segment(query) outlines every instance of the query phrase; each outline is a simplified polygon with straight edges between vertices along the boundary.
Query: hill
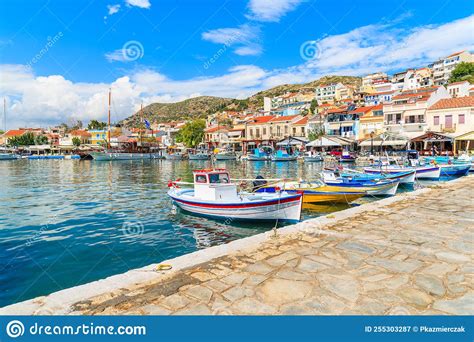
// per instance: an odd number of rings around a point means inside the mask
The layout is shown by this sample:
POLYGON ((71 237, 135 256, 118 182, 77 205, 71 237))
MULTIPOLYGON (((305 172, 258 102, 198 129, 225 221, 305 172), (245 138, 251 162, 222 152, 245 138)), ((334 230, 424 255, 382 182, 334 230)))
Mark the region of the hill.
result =
MULTIPOLYGON (((213 113, 224 110, 233 110, 256 109, 263 107, 263 97, 272 97, 281 95, 289 91, 296 92, 306 88, 313 89, 317 86, 323 84, 340 82, 349 85, 359 86, 362 78, 349 76, 326 76, 317 80, 303 84, 286 84, 277 86, 273 88, 258 92, 246 99, 242 100, 209 96, 201 96, 174 103, 153 103, 143 108, 143 117, 151 122, 168 122, 174 120, 183 120, 191 118, 204 118, 213 113)), ((138 112, 120 122, 126 126, 133 127, 138 125, 140 121, 140 116, 138 112)))

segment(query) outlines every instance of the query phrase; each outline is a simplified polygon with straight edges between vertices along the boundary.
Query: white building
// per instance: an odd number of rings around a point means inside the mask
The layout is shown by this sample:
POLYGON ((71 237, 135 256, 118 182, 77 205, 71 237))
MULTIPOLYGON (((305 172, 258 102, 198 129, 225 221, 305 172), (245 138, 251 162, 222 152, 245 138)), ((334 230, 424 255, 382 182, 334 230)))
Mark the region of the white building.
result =
POLYGON ((335 102, 337 94, 337 93, 340 89, 346 87, 341 83, 335 83, 331 84, 323 84, 316 87, 316 100, 317 100, 319 104, 324 103, 331 103, 335 102))
POLYGON ((430 131, 452 133, 459 135, 469 132, 474 131, 474 96, 464 96, 466 97, 461 97, 442 99, 438 101, 428 108, 426 116, 429 129, 430 131))
POLYGON ((454 98, 457 97, 463 97, 468 96, 470 95, 470 91, 471 85, 468 81, 461 81, 459 82, 455 82, 448 85, 446 87, 450 96, 454 98))
POLYGON ((444 58, 441 58, 428 66, 433 70, 433 79, 435 85, 443 85, 447 83, 450 77, 452 72, 456 66, 458 64, 462 62, 473 62, 473 57, 471 53, 467 51, 462 51, 453 54, 444 58))
POLYGON ((410 138, 421 135, 428 129, 426 118, 426 110, 432 105, 438 101, 445 98, 450 98, 447 90, 443 87, 434 87, 430 88, 424 88, 403 92, 393 97, 391 103, 383 104, 384 122, 385 129, 390 133, 405 135, 410 138))

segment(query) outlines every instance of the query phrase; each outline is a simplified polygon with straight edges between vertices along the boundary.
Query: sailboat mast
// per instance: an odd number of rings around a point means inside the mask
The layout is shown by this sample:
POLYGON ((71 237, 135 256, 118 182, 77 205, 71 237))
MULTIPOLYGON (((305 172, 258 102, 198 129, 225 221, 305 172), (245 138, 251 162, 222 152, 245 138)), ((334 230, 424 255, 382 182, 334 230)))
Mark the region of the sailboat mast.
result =
POLYGON ((111 129, 111 88, 109 88, 108 103, 108 129, 107 144, 107 148, 110 148, 111 129))
MULTIPOLYGON (((143 118, 143 102, 141 103, 140 116, 140 120, 142 124, 144 123, 143 118)), ((142 146, 142 136, 141 125, 139 125, 139 130, 140 142, 140 146, 142 146)))
MULTIPOLYGON (((6 134, 7 130, 6 121, 6 98, 4 97, 3 105, 4 119, 4 134, 6 134)), ((3 140, 5 146, 6 148, 7 143, 5 135, 3 140)))

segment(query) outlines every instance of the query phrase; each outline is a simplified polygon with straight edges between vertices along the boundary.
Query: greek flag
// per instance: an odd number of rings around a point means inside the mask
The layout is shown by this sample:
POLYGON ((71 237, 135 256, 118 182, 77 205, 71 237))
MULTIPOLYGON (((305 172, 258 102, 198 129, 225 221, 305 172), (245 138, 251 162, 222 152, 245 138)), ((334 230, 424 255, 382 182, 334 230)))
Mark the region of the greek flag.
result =
POLYGON ((151 126, 149 121, 145 119, 144 122, 147 129, 151 129, 151 126))

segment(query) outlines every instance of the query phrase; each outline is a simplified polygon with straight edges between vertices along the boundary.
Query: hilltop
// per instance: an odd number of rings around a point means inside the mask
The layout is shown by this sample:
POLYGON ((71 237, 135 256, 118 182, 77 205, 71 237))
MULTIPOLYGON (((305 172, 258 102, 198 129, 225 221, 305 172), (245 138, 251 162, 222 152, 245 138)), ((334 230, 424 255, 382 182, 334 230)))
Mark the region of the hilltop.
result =
MULTIPOLYGON (((219 111, 228 110, 241 110, 250 109, 254 110, 263 107, 263 98, 279 96, 287 92, 296 92, 306 88, 314 90, 315 87, 322 84, 340 82, 349 85, 359 86, 361 83, 361 77, 345 76, 326 76, 316 80, 302 84, 286 84, 277 86, 257 93, 243 100, 210 96, 201 96, 174 103, 153 103, 143 108, 143 117, 152 123, 167 122, 174 120, 185 120, 191 118, 205 118, 209 115, 219 111)), ((140 121, 139 111, 128 118, 123 120, 122 123, 127 126, 136 126, 140 121)))

